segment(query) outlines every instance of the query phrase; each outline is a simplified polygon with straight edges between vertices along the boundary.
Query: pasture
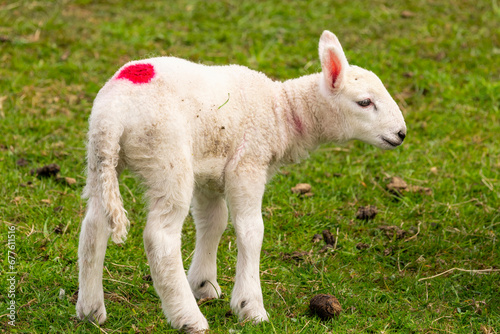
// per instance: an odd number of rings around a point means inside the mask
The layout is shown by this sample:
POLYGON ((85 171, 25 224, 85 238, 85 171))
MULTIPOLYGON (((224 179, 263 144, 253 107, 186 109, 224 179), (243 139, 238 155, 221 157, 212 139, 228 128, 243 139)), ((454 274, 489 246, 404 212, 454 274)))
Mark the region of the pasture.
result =
MULTIPOLYGON (((0 316, 2 333, 142 333, 175 332, 167 323, 152 283, 141 234, 147 217, 140 181, 127 171, 120 177, 120 189, 132 227, 124 245, 108 244, 103 279, 108 320, 101 326, 77 320, 75 309, 78 278, 77 250, 80 225, 86 206, 81 194, 85 181, 85 143, 88 116, 97 91, 128 60, 171 55, 206 64, 241 64, 281 81, 321 71, 317 48, 321 32, 327 28, 339 37, 349 62, 377 73, 402 110, 409 130, 403 146, 387 152, 357 141, 343 146, 321 146, 300 164, 285 166, 268 184, 263 205, 265 232, 260 270, 265 305, 271 321, 257 325, 242 323, 229 310, 237 253, 234 229, 230 223, 219 245, 218 272, 223 297, 200 304, 213 333, 500 333, 500 70, 500 4, 497 0, 335 1, 143 1, 23 1, 0 1, 0 237, 1 243, 0 316), (325 322, 308 311, 309 300, 318 293, 336 295, 344 311, 336 318, 325 322), (313 241, 313 237, 328 229, 334 238, 333 247, 325 247, 325 240, 313 241), (290 189, 300 183, 310 183, 312 195, 296 195, 290 189), (376 216, 361 218, 360 207, 376 206, 376 216), (61 170, 54 169, 36 170, 55 163, 61 170), (405 185, 393 186, 400 179, 405 185)), ((183 229, 183 257, 186 270, 189 266, 195 242, 195 226, 189 216, 183 229)))

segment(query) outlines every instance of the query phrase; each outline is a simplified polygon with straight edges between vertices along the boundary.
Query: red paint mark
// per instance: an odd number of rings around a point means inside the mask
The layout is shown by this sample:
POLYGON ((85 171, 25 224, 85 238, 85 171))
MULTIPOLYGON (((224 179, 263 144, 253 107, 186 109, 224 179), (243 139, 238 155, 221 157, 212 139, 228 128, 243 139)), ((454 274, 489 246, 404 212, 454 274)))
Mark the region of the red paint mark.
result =
POLYGON ((297 115, 293 114, 292 117, 294 128, 301 136, 304 132, 304 127, 302 121, 297 115))
POLYGON ((116 79, 126 79, 136 84, 141 84, 150 82, 155 75, 155 70, 152 64, 146 63, 140 63, 138 64, 130 65, 122 69, 118 75, 116 79))
POLYGON ((332 52, 334 51, 329 51, 329 63, 330 69, 329 67, 331 77, 332 79, 332 87, 336 88, 335 87, 335 84, 341 71, 341 62, 339 58, 332 52))

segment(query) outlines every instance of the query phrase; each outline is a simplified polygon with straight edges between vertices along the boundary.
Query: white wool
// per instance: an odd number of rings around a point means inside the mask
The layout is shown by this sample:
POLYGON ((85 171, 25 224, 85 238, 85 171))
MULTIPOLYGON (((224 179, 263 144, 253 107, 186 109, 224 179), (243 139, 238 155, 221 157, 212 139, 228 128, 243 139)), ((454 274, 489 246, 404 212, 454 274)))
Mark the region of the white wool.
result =
POLYGON ((161 299, 164 312, 172 326, 194 332, 208 328, 208 323, 198 308, 195 298, 219 297, 221 293, 217 280, 216 255, 218 243, 228 221, 228 206, 237 235, 238 253, 235 283, 230 307, 242 318, 257 322, 269 319, 264 307, 259 278, 259 258, 264 228, 261 213, 261 204, 266 182, 282 164, 298 161, 319 145, 326 142, 341 143, 358 139, 385 149, 391 149, 401 144, 406 134, 406 126, 399 108, 375 74, 355 66, 349 66, 337 37, 326 30, 321 37, 319 47, 322 72, 281 83, 273 81, 263 74, 241 66, 206 66, 171 57, 154 58, 128 63, 109 80, 96 97, 90 119, 88 150, 88 177, 84 195, 88 198, 87 213, 83 222, 79 248, 80 288, 77 310, 79 318, 90 318, 101 323, 106 319, 102 288, 102 268, 107 241, 110 235, 115 242, 124 241, 129 225, 118 189, 118 176, 125 166, 140 175, 146 187, 149 201, 149 213, 144 235, 144 242, 155 287, 161 299), (197 229, 197 243, 188 277, 184 274, 180 249, 182 225, 191 205, 197 229), (143 66, 141 73, 135 66, 143 66))

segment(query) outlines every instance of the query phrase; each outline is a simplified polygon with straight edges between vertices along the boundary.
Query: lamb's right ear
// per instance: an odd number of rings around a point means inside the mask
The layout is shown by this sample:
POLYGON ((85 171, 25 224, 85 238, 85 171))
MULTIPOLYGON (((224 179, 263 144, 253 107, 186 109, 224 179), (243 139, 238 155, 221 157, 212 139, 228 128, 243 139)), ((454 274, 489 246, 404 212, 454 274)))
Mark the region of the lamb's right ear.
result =
POLYGON ((323 75, 326 82, 326 86, 331 89, 335 89, 338 88, 343 78, 345 71, 349 65, 344 53, 341 45, 338 39, 334 34, 327 30, 322 33, 319 43, 319 57, 320 57, 323 75))

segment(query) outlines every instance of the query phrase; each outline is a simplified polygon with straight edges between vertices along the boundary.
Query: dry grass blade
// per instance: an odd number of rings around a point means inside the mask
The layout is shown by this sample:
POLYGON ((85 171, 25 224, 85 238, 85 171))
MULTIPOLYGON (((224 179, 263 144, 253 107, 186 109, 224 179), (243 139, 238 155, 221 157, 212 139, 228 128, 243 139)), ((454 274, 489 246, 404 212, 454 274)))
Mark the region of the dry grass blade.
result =
POLYGON ((474 270, 470 270, 459 268, 452 268, 450 269, 445 271, 439 274, 432 276, 424 278, 422 278, 418 280, 419 282, 422 281, 432 279, 446 274, 452 272, 456 270, 458 271, 471 273, 476 274, 488 273, 495 272, 500 272, 500 269, 486 269, 474 270))

